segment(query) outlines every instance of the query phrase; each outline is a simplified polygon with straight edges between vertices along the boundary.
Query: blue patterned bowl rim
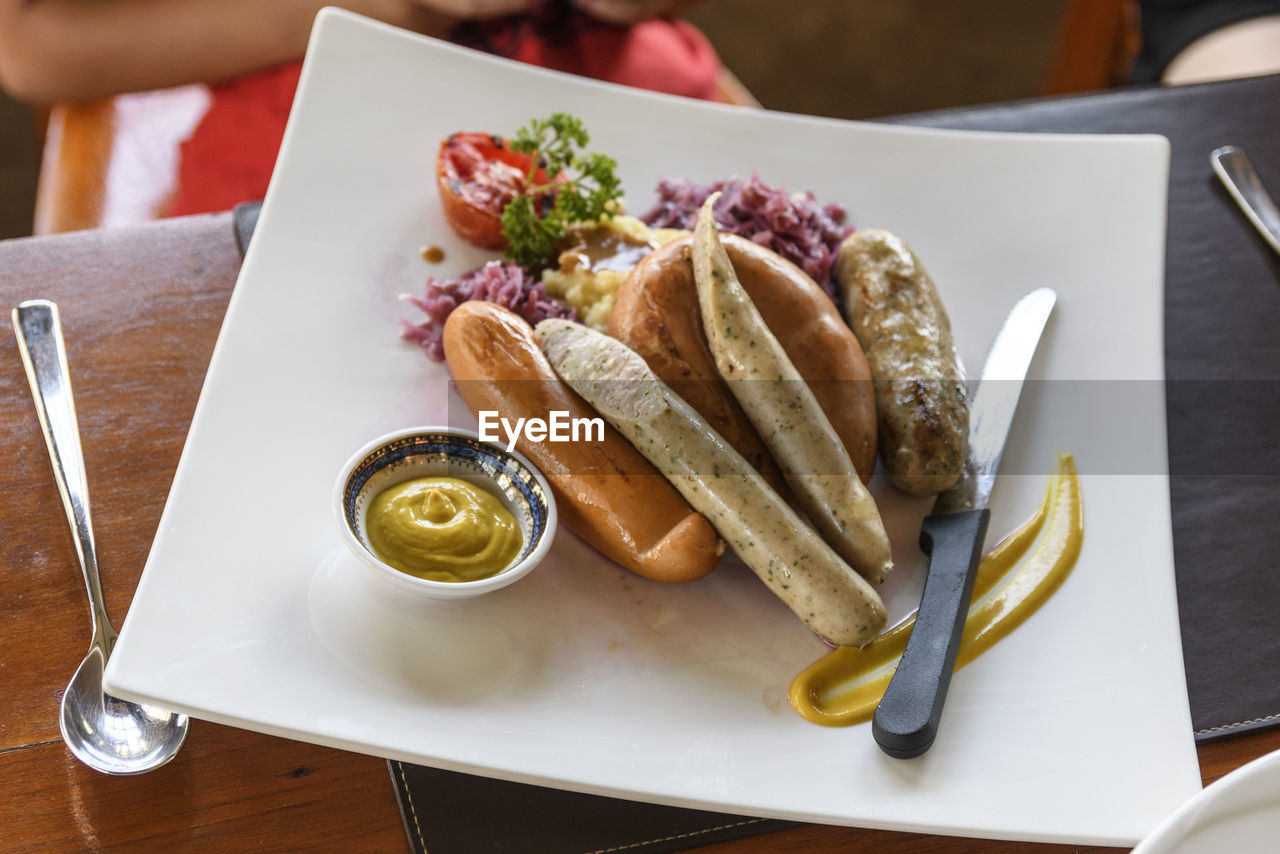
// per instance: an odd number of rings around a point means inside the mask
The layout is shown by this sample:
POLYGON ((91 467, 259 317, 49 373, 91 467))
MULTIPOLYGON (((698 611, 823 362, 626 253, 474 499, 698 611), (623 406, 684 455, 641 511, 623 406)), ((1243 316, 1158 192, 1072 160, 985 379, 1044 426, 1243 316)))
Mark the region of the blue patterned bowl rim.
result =
MULTIPOLYGON (((504 573, 523 562, 547 536, 553 513, 553 500, 543 476, 523 455, 482 440, 473 432, 456 428, 423 427, 404 430, 382 437, 369 445, 354 462, 347 465, 341 488, 341 513, 344 524, 360 542, 359 496, 369 480, 390 466, 412 458, 435 457, 441 460, 457 459, 477 468, 504 493, 508 486, 517 491, 530 517, 531 530, 518 557, 504 573)), ((456 588, 460 583, 418 580, 428 584, 446 584, 456 588)))

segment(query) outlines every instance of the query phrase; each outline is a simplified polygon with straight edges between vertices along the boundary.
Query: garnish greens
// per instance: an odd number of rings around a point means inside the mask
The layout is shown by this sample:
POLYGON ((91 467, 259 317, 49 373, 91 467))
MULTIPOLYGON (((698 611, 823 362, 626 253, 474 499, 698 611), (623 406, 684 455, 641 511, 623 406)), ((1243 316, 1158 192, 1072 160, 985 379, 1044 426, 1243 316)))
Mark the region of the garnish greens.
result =
POLYGON ((612 215, 622 194, 616 161, 602 153, 579 153, 590 141, 583 121, 565 113, 555 113, 546 119, 534 119, 509 142, 512 150, 533 155, 533 163, 525 179, 524 191, 505 206, 501 218, 503 233, 508 242, 506 256, 526 267, 535 267, 555 255, 555 241, 564 236, 570 223, 595 221, 612 215), (537 183, 540 171, 547 177, 545 183, 537 183))

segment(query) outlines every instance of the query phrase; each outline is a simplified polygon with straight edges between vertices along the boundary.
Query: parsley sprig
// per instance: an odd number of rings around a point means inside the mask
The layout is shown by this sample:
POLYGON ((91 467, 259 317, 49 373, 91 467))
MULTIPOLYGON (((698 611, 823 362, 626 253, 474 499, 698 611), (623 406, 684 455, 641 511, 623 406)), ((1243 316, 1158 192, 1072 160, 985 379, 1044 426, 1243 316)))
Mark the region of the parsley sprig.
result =
POLYGON ((579 152, 589 144, 589 135, 582 121, 565 113, 554 113, 549 118, 533 120, 510 141, 511 150, 532 155, 533 163, 525 179, 524 191, 505 206, 501 218, 504 235, 508 242, 506 256, 526 267, 538 267, 555 255, 555 244, 571 223, 595 221, 612 215, 622 194, 621 184, 616 174, 617 162, 604 154, 579 152), (549 178, 539 184, 539 171, 549 178))

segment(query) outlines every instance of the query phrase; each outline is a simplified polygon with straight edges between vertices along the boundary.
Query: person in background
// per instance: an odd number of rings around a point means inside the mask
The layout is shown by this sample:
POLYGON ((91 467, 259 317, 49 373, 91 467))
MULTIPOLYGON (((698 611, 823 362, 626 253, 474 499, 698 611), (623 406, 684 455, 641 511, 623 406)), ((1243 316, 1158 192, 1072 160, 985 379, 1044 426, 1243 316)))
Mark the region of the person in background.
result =
POLYGON ((687 97, 719 101, 720 59, 701 31, 676 16, 689 0, 306 0, 0 0, 0 86, 16 99, 36 104, 86 100, 197 83, 207 83, 211 94, 209 109, 182 147, 176 191, 165 213, 175 215, 220 211, 264 195, 280 145, 314 17, 322 7, 336 5, 380 21, 512 59, 561 71, 687 97))
POLYGON ((1141 0, 1138 4, 1141 47, 1130 76, 1133 82, 1178 84, 1280 72, 1280 0, 1141 0))

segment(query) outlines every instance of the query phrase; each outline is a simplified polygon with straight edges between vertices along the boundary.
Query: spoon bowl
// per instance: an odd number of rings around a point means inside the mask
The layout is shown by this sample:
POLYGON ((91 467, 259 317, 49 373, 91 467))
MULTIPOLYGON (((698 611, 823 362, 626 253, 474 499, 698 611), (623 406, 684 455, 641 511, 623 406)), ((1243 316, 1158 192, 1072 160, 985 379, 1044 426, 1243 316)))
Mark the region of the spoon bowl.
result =
POLYGON ((109 775, 140 774, 165 764, 177 753, 185 739, 189 723, 186 716, 114 698, 103 691, 103 673, 117 636, 107 616, 101 589, 88 500, 87 482, 57 305, 47 300, 28 300, 13 310, 12 320, 61 498, 75 537, 75 544, 88 594, 93 630, 90 648, 68 686, 61 703, 60 730, 69 749, 83 764, 109 775))
POLYGON ((160 767, 172 759, 184 742, 188 728, 188 718, 156 707, 121 700, 103 692, 102 682, 105 660, 100 649, 96 647, 90 651, 73 676, 62 698, 59 723, 63 739, 71 753, 85 765, 110 775, 134 775, 160 767))

